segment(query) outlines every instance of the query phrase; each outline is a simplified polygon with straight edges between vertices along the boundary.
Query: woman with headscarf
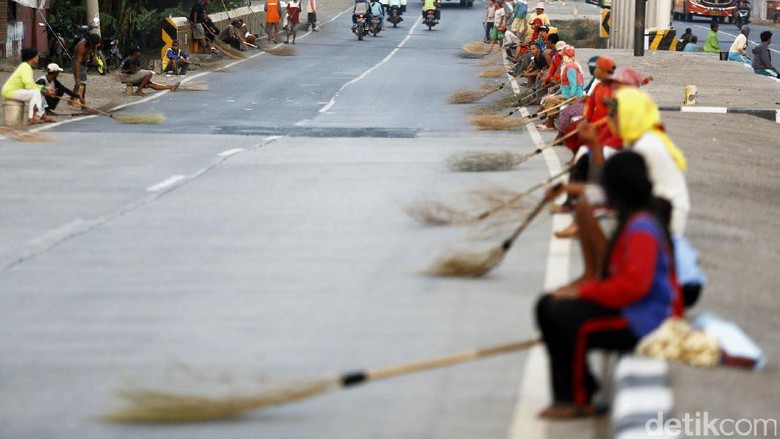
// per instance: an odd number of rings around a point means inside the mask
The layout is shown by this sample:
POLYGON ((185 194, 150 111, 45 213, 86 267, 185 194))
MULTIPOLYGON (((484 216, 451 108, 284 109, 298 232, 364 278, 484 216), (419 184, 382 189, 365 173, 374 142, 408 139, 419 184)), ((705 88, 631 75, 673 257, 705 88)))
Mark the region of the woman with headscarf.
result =
POLYGON ((582 97, 584 94, 584 78, 582 68, 576 60, 574 47, 570 46, 566 46, 562 51, 563 63, 561 74, 561 85, 559 93, 567 99, 574 97, 582 97))
POLYGON ((731 46, 728 53, 728 59, 734 61, 745 63, 751 66, 751 60, 746 57, 747 43, 747 38, 749 37, 750 29, 749 25, 746 24, 741 27, 740 32, 731 46))
POLYGON ((628 151, 616 154, 606 162, 602 170, 600 182, 606 194, 608 204, 618 212, 619 225, 609 244, 601 275, 597 278, 560 288, 553 293, 542 296, 536 306, 536 320, 550 358, 550 369, 554 402, 539 414, 543 418, 564 419, 597 414, 604 411, 592 404, 592 398, 599 386, 589 369, 587 359, 588 351, 595 348, 624 351, 633 349, 640 339, 659 327, 667 317, 683 315, 682 304, 674 269, 671 244, 668 233, 653 209, 653 187, 645 161, 640 154, 628 151))
POLYGON ((27 124, 32 125, 47 122, 55 122, 55 119, 45 115, 45 110, 41 93, 45 93, 49 96, 54 96, 56 93, 54 89, 39 85, 35 81, 33 71, 39 60, 39 54, 37 50, 32 48, 26 48, 21 50, 21 63, 5 83, 2 88, 2 95, 4 99, 25 102, 28 106, 28 115, 27 124), (38 113, 40 114, 39 120, 34 116, 38 113))

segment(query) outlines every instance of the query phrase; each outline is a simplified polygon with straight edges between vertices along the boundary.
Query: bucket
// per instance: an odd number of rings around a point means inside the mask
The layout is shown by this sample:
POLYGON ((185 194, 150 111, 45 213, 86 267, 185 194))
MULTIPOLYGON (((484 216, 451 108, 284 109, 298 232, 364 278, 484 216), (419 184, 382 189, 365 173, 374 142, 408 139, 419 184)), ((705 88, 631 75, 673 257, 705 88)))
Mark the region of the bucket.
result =
POLYGON ((696 103, 697 91, 697 87, 694 85, 688 85, 684 87, 684 91, 685 95, 684 102, 685 105, 695 105, 696 103))
POLYGON ((5 100, 3 103, 3 116, 4 126, 9 127, 20 127, 24 126, 25 116, 24 118, 25 108, 25 103, 21 101, 9 100, 5 100))
POLYGON ((728 60, 728 56, 729 52, 727 52, 721 51, 719 54, 719 59, 722 61, 726 61, 728 60))

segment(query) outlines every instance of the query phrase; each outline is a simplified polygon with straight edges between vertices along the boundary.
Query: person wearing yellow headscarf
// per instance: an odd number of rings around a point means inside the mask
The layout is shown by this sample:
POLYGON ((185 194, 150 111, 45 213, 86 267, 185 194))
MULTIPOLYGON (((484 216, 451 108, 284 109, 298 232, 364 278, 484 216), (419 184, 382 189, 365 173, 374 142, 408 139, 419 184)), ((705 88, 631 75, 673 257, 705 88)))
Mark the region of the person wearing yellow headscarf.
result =
POLYGON ((609 119, 627 146, 643 156, 647 164, 654 194, 671 202, 673 208, 670 229, 673 235, 683 235, 690 207, 688 191, 684 173, 687 168, 687 163, 682 152, 673 142, 665 132, 661 120, 659 109, 650 96, 637 88, 624 87, 615 92, 616 111, 609 119))

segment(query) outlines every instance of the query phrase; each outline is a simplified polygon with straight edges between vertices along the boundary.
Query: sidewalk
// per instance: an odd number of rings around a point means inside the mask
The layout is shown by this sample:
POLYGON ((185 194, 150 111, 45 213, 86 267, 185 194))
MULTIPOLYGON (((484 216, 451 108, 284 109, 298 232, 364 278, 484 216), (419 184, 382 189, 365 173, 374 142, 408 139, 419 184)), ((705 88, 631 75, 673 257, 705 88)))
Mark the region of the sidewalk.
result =
MULTIPOLYGON (((780 313, 780 307, 774 293, 780 280, 776 264, 780 256, 780 237, 777 233, 777 222, 779 217, 777 171, 780 166, 780 124, 748 115, 663 112, 662 117, 669 135, 685 153, 689 162, 687 175, 692 207, 686 234, 702 254, 702 265, 710 280, 699 303, 690 311, 689 316, 711 311, 740 325, 764 350, 769 360, 767 368, 760 372, 731 368, 700 369, 671 363, 670 371, 674 402, 674 418, 696 417, 696 412, 707 412, 710 419, 777 419, 780 408, 780 371, 773 361, 780 357, 780 347, 777 342, 780 330, 774 322, 780 313)), ((655 79, 644 88, 660 106, 683 106, 685 85, 695 85, 698 89, 697 107, 709 106, 748 109, 780 110, 780 82, 760 75, 736 62, 720 61, 717 55, 646 50, 644 57, 633 57, 633 50, 595 49, 578 48, 576 58, 584 66, 591 55, 604 54, 614 57, 619 67, 630 66, 655 79)), ((591 7, 579 1, 546 3, 546 7, 554 27, 556 20, 573 18, 573 9, 592 15, 591 7)), ((568 152, 560 151, 561 159, 569 159, 568 152)), ((780 59, 774 59, 775 66, 780 66, 780 59)))

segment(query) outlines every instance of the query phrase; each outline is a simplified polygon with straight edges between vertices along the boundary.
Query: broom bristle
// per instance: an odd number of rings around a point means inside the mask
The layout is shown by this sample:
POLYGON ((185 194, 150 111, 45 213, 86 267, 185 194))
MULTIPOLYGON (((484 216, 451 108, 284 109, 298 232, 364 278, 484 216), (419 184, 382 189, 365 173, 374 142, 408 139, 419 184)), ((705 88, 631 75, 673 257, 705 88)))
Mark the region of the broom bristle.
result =
POLYGON ((128 124, 145 124, 149 125, 154 124, 160 124, 165 120, 165 116, 161 114, 111 114, 110 116, 114 119, 120 122, 128 124))
POLYGON ((458 53, 458 57, 464 59, 478 59, 482 58, 486 55, 485 54, 466 52, 467 51, 462 51, 458 53))
POLYGON ((507 74, 507 69, 501 65, 496 67, 492 67, 482 70, 478 75, 478 77, 491 78, 498 78, 507 74))
POLYGON ((528 123, 528 119, 521 117, 517 117, 502 115, 487 114, 489 115, 476 115, 471 118, 470 123, 479 130, 511 130, 522 126, 528 123))
POLYGON ((461 172, 476 172, 507 171, 513 169, 522 162, 525 156, 521 154, 509 151, 494 151, 490 152, 471 152, 452 154, 447 160, 447 165, 450 170, 461 172))
POLYGON ((414 220, 424 225, 430 225, 434 226, 451 224, 466 219, 466 212, 456 209, 442 202, 433 200, 420 200, 402 207, 403 211, 414 220))
POLYGON ((486 96, 490 92, 485 90, 462 90, 454 93, 448 98, 448 103, 453 104, 461 104, 472 103, 486 96))
POLYGON ((465 51, 471 53, 479 54, 483 56, 489 54, 492 50, 491 46, 479 41, 477 42, 471 42, 463 45, 462 48, 465 51))
POLYGON ((473 65, 478 66, 485 67, 495 63, 500 60, 500 52, 489 56, 486 58, 482 60, 473 63, 473 65))
POLYGON ((54 139, 49 135, 33 132, 26 132, 7 127, 0 127, 0 135, 4 136, 9 139, 20 142, 33 143, 39 143, 52 142, 54 139))
POLYGON ((128 407, 105 416, 107 421, 125 423, 173 423, 206 421, 233 418, 244 415, 250 411, 309 398, 335 390, 340 388, 340 380, 336 378, 324 378, 293 383, 287 386, 268 390, 255 395, 237 395, 218 398, 212 398, 195 395, 168 393, 145 390, 123 391, 118 394, 132 404, 128 407))
POLYGON ((261 49, 270 54, 277 56, 293 56, 298 55, 294 46, 285 45, 280 47, 264 47, 261 49))
POLYGON ((246 59, 247 55, 241 51, 235 49, 228 44, 216 38, 213 42, 216 47, 224 54, 229 57, 235 59, 246 59))
POLYGON ((188 82, 180 83, 177 89, 185 91, 205 91, 209 90, 209 85, 204 82, 194 81, 188 82))
POLYGON ((428 268, 427 273, 433 275, 439 276, 460 277, 481 277, 489 272, 503 260, 505 252, 502 246, 496 246, 488 251, 481 253, 462 253, 443 256, 436 261, 428 268))

